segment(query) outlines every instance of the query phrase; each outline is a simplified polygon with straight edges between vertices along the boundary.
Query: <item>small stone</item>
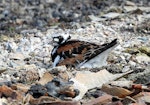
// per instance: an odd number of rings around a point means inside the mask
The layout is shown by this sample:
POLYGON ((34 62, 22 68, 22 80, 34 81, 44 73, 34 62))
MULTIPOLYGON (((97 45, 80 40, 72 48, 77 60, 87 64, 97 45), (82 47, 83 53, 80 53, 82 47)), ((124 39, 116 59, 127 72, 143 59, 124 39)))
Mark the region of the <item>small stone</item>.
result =
POLYGON ((10 53, 11 51, 15 52, 18 47, 16 43, 12 41, 8 42, 6 44, 6 48, 10 53))
POLYGON ((125 5, 128 6, 135 6, 135 3, 130 1, 126 1, 125 5))
POLYGON ((148 54, 146 55, 150 56, 150 47, 144 46, 138 49, 143 53, 148 54))
POLYGON ((130 59, 132 55, 128 53, 123 53, 123 55, 127 61, 128 60, 130 59))
POLYGON ((47 64, 49 63, 51 59, 49 58, 51 57, 45 57, 43 60, 44 63, 47 64))
POLYGON ((150 96, 147 92, 147 95, 145 92, 145 95, 141 97, 141 100, 145 102, 146 103, 148 104, 146 105, 150 104, 150 96))
POLYGON ((120 63, 118 64, 112 64, 108 66, 106 66, 106 68, 109 72, 114 73, 118 73, 122 72, 123 67, 120 63))
POLYGON ((22 25, 24 21, 23 19, 16 19, 16 23, 19 25, 22 25))
POLYGON ((124 98, 129 95, 133 93, 133 92, 127 89, 121 87, 113 86, 105 84, 101 86, 103 87, 100 89, 108 94, 112 95, 113 96, 118 96, 120 98, 124 98))
POLYGON ((125 56, 120 55, 121 60, 125 60, 125 56))
POLYGON ((7 17, 10 13, 10 11, 8 10, 4 10, 2 14, 5 16, 3 17, 7 17))
POLYGON ((137 62, 140 63, 148 63, 146 64, 150 63, 150 57, 145 54, 137 54, 136 57, 137 62))
POLYGON ((136 54, 140 52, 137 48, 127 48, 124 52, 131 54, 136 54))
POLYGON ((49 4, 50 3, 54 3, 56 1, 54 0, 45 0, 45 2, 49 4))
POLYGON ((136 63, 135 62, 130 60, 129 63, 130 65, 135 67, 136 65, 136 63))
POLYGON ((56 74, 60 72, 65 71, 67 70, 66 66, 58 66, 56 67, 51 69, 50 72, 52 73, 56 73, 56 74))
POLYGON ((93 15, 89 15, 89 17, 91 20, 91 21, 95 22, 99 21, 103 21, 107 19, 103 18, 100 18, 93 15))
POLYGON ((3 95, 2 98, 3 96, 7 98, 9 97, 13 99, 22 100, 23 96, 22 97, 21 93, 17 92, 19 91, 14 90, 9 87, 5 85, 1 86, 0 87, 0 93, 3 95))
MULTIPOLYGON (((37 70, 35 69, 30 70, 32 69, 28 70, 24 70, 20 72, 19 81, 20 82, 27 83, 31 83, 39 79, 39 75, 37 70)), ((18 72, 18 74, 19 74, 19 73, 18 72)))
POLYGON ((11 86, 12 84, 12 82, 8 80, 4 79, 0 79, 0 86, 6 85, 7 86, 11 86))
POLYGON ((149 41, 149 38, 142 36, 144 37, 138 37, 138 40, 143 41, 141 42, 145 43, 149 41))
POLYGON ((5 67, 0 67, 0 74, 6 71, 8 69, 5 67))
POLYGON ((0 98, 0 105, 8 105, 8 103, 7 99, 3 97, 4 98, 0 98))
POLYGON ((10 53, 9 58, 13 60, 24 60, 25 57, 24 56, 22 53, 10 53))
POLYGON ((127 12, 131 12, 136 10, 138 8, 135 6, 124 6, 125 11, 127 12))
POLYGON ((103 17, 108 19, 112 19, 116 18, 122 14, 114 12, 113 12, 109 12, 111 13, 108 13, 102 16, 103 17))
POLYGON ((145 11, 150 11, 150 7, 138 7, 140 10, 145 11))
POLYGON ((42 77, 47 70, 45 69, 47 68, 42 68, 38 69, 38 71, 40 78, 42 77))
POLYGON ((25 65, 16 67, 17 70, 37 70, 37 68, 35 64, 30 64, 32 65, 25 65))
POLYGON ((24 66, 25 64, 25 62, 21 60, 15 60, 17 59, 8 61, 8 64, 10 67, 17 68, 21 66, 24 66))
POLYGON ((28 93, 32 95, 34 98, 38 98, 47 94, 46 91, 47 93, 47 89, 43 86, 39 84, 35 84, 37 85, 32 85, 28 91, 28 93))
POLYGON ((126 72, 130 70, 130 66, 125 66, 122 71, 122 72, 126 72))
POLYGON ((45 72, 38 82, 39 84, 44 85, 51 81, 52 81, 53 77, 49 72, 45 72))

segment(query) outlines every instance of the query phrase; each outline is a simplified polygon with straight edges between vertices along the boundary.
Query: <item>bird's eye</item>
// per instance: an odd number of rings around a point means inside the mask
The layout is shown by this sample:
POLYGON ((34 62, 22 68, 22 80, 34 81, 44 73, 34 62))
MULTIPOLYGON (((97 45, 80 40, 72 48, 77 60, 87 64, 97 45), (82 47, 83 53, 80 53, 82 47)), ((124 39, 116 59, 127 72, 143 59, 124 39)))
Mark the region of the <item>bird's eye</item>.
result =
POLYGON ((63 39, 63 37, 61 36, 59 36, 58 39, 63 39))
POLYGON ((69 36, 68 39, 71 39, 71 36, 69 36))

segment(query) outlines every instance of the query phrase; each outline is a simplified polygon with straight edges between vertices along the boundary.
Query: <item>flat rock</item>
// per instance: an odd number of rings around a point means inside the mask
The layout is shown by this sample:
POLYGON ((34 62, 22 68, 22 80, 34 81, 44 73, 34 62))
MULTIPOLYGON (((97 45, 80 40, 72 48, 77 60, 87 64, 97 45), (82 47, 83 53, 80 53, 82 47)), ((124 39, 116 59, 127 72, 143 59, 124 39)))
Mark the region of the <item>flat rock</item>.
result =
POLYGON ((21 53, 10 53, 9 58, 13 60, 23 60, 25 58, 23 54, 21 53))
POLYGON ((5 67, 0 67, 0 74, 6 71, 8 69, 5 67))
POLYGON ((142 62, 146 63, 150 63, 150 57, 145 54, 137 54, 136 59, 138 63, 144 63, 142 62))
POLYGON ((139 9, 143 11, 150 12, 150 7, 138 7, 139 9))
POLYGON ((103 17, 108 19, 112 19, 116 18, 122 14, 114 12, 113 12, 109 12, 111 13, 108 13, 102 16, 103 17))
POLYGON ((125 11, 127 12, 131 12, 136 10, 138 8, 135 6, 124 6, 125 11))
POLYGON ((101 21, 107 20, 104 18, 100 18, 93 15, 89 15, 88 17, 94 22, 101 21))
POLYGON ((4 98, 0 98, 0 105, 8 105, 8 103, 7 99, 3 97, 4 98))
POLYGON ((146 94, 145 92, 145 94, 142 98, 141 96, 141 100, 147 103, 148 104, 150 104, 150 97, 149 93, 146 94))
POLYGON ((125 5, 128 6, 135 6, 135 3, 130 1, 126 1, 125 5))
POLYGON ((37 70, 37 68, 35 64, 30 64, 32 65, 25 65, 16 67, 17 70, 23 70, 21 69, 28 70, 37 70))
MULTIPOLYGON (((105 70, 100 70, 100 71, 95 73, 87 71, 83 72, 77 72, 75 78, 72 78, 69 80, 74 82, 74 84, 73 85, 76 90, 77 88, 80 92, 79 95, 74 98, 74 100, 78 100, 82 99, 86 92, 90 89, 96 88, 97 87, 101 88, 103 84, 110 83, 108 82, 113 81, 118 78, 122 77, 124 75, 128 73, 117 74, 114 75, 110 73, 107 70, 103 69, 105 70)), ((130 72, 132 71, 127 72, 129 73, 130 72)))
POLYGON ((143 53, 148 54, 146 55, 150 56, 150 47, 144 46, 138 49, 143 53))

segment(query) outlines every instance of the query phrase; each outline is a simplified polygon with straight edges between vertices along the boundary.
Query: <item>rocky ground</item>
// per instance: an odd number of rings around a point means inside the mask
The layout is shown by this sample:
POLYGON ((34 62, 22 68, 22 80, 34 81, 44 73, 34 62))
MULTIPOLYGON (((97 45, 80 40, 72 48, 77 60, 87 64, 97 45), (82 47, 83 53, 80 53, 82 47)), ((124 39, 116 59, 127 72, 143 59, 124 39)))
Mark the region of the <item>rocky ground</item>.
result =
POLYGON ((0 87, 0 105, 19 105, 17 104, 26 105, 34 104, 45 105, 85 105, 106 104, 115 105, 119 103, 119 105, 126 105, 130 103, 135 103, 138 105, 144 105, 150 103, 149 87, 150 81, 150 4, 149 0, 131 0, 133 1, 115 0, 110 1, 104 0, 99 1, 97 0, 55 0, 13 0, 9 1, 5 0, 1 0, 0 3, 0 87), (109 65, 101 68, 85 69, 76 69, 69 70, 64 67, 52 68, 52 63, 50 54, 53 48, 51 36, 55 33, 65 33, 67 32, 71 35, 72 39, 76 39, 93 42, 99 44, 109 42, 115 38, 119 38, 120 45, 112 51, 107 60, 109 65), (136 85, 144 86, 134 93, 133 90, 137 90, 136 85), (126 81, 128 83, 124 86, 118 85, 121 81, 124 85, 126 81), (144 94, 145 98, 138 96, 138 94, 144 94), (116 101, 110 100, 117 96, 116 101), (110 90, 116 91, 111 94, 110 90), (125 103, 127 98, 129 103, 125 103), (84 74, 83 71, 89 72, 84 74), (119 82, 113 80, 118 80, 119 77, 119 82), (97 79, 101 82, 96 82, 97 79), (95 79, 93 82, 93 76, 95 79), (144 93, 140 92, 144 90, 144 93), (76 83, 77 80, 79 84, 76 83))

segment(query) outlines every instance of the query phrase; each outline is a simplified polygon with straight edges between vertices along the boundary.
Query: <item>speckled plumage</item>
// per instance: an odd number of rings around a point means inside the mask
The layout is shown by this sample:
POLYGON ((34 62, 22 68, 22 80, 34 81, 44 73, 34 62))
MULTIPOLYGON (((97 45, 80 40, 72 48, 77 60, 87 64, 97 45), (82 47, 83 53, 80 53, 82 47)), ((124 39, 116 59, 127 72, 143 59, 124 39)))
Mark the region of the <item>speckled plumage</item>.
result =
POLYGON ((75 40, 67 40, 63 42, 65 43, 59 44, 60 45, 54 47, 51 54, 53 63, 53 67, 57 66, 61 66, 64 65, 68 67, 90 67, 90 68, 99 66, 106 61, 108 55, 114 47, 118 44, 117 39, 114 39, 112 42, 103 44, 102 45, 98 45, 93 43, 83 41, 75 40), (100 64, 95 64, 97 63, 102 63, 100 64), (99 57, 100 57, 100 59, 96 58, 99 57), (97 60, 92 60, 95 59, 97 60))

